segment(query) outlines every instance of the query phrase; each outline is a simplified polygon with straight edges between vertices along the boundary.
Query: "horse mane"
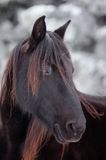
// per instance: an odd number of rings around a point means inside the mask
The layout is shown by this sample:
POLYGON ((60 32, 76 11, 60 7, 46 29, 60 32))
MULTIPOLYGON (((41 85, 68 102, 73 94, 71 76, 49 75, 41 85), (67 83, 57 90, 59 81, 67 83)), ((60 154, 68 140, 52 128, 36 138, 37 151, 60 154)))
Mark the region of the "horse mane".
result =
POLYGON ((47 143, 47 142, 50 138, 51 134, 48 132, 47 128, 43 125, 42 124, 39 120, 31 118, 33 119, 30 122, 29 127, 27 133, 26 140, 24 144, 24 147, 22 153, 22 159, 25 160, 33 160, 38 158, 39 150, 40 152, 41 146, 42 148, 44 144, 47 143))
MULTIPOLYGON (((27 73, 28 85, 31 89, 33 94, 35 94, 41 82, 40 68, 43 67, 42 69, 45 69, 46 65, 54 65, 58 70, 67 87, 67 88, 71 88, 70 81, 72 74, 72 64, 68 60, 70 57, 68 52, 64 44, 58 35, 54 34, 48 31, 44 39, 37 45, 36 50, 32 44, 31 39, 32 38, 28 38, 28 39, 19 43, 13 51, 7 64, 3 77, 1 90, 0 101, 0 107, 2 107, 4 103, 5 103, 11 106, 14 106, 16 94, 16 72, 18 64, 18 61, 22 53, 23 54, 30 54, 29 61, 28 71, 27 73)), ((25 142, 23 147, 22 156, 22 160, 32 160, 37 159, 39 153, 42 147, 42 145, 44 146, 53 135, 48 130, 38 119, 33 119, 33 117, 29 125, 25 142)), ((101 117, 101 114, 96 110, 94 106, 87 101, 88 100, 83 97, 79 96, 81 103, 85 108, 90 115, 94 118, 96 117, 99 118, 101 117)), ((67 148, 67 145, 62 145, 61 156, 61 160, 63 156, 65 151, 65 148, 67 148)))
POLYGON ((10 57, 6 66, 1 82, 1 86, 0 101, 0 107, 2 107, 4 103, 6 103, 10 105, 11 107, 15 99, 16 89, 16 67, 19 53, 20 49, 21 43, 17 45, 10 56, 10 57))
POLYGON ((87 98, 88 97, 85 97, 82 93, 82 96, 80 91, 79 94, 80 92, 79 96, 81 105, 84 106, 84 107, 86 110, 91 116, 92 117, 95 119, 97 118, 98 119, 102 119, 100 118, 104 115, 103 111, 102 113, 97 112, 99 111, 97 110, 95 105, 90 102, 87 98))

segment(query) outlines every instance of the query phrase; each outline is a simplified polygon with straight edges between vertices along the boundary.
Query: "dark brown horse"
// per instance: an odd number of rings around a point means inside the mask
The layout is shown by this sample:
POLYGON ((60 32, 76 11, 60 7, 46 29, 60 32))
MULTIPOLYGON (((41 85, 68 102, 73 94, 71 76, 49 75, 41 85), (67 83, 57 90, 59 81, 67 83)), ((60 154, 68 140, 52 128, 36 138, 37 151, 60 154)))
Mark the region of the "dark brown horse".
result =
POLYGON ((70 21, 58 29, 53 32, 47 31, 46 30, 45 16, 38 19, 35 23, 30 37, 18 45, 14 50, 9 60, 4 74, 0 99, 0 138, 0 160, 32 160, 36 159, 41 160, 56 160, 60 159, 67 160, 71 159, 74 160, 92 160, 90 159, 99 160, 99 159, 103 160, 106 158, 104 141, 106 140, 105 136, 106 130, 105 106, 102 99, 94 97, 87 96, 77 91, 74 85, 72 78, 73 68, 71 59, 68 51, 63 42, 64 33, 70 21), (87 120, 87 127, 86 124, 86 118, 87 120), (102 113, 102 112, 104 112, 104 117, 102 113))

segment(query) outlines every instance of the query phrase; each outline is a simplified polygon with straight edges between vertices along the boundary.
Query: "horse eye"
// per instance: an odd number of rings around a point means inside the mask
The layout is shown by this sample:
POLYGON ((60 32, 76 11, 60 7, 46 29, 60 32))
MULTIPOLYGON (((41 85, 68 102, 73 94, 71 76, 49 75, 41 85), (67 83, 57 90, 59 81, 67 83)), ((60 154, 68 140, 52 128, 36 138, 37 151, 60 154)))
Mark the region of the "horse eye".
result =
POLYGON ((51 75, 52 70, 50 66, 45 66, 43 69, 43 75, 49 76, 50 75, 51 75))

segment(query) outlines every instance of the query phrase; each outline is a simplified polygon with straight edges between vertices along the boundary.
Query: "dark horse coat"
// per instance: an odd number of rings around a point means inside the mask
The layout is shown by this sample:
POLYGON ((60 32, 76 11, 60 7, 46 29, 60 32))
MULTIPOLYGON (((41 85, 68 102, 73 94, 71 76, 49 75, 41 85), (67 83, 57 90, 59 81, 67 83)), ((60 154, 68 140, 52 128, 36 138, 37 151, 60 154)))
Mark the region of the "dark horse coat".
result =
POLYGON ((31 37, 21 43, 14 49, 13 53, 8 62, 4 75, 0 98, 0 160, 60 160, 106 160, 106 103, 105 97, 97 97, 84 94, 76 90, 72 79, 73 67, 69 53, 62 40, 66 29, 70 21, 58 29, 54 32, 46 31, 46 26, 43 15, 35 23, 32 32, 31 37))

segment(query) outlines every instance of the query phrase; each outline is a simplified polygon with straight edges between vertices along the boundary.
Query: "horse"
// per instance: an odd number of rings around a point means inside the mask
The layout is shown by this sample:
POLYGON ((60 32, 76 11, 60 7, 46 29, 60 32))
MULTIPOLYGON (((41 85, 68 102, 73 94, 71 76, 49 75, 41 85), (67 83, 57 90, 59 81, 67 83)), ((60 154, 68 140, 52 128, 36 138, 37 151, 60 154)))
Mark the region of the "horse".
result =
MULTIPOLYGON (((90 148, 86 145, 91 137, 91 144, 93 137, 87 133, 91 131, 90 125, 93 126, 92 123, 93 120, 95 124, 100 122, 101 129, 105 131, 105 118, 101 121, 97 120, 95 121, 95 117, 100 119, 102 116, 105 117, 101 111, 100 111, 95 107, 101 105, 101 103, 94 104, 89 97, 77 90, 73 82, 73 74, 74 70, 69 52, 65 45, 63 41, 66 30, 70 22, 70 20, 60 27, 53 32, 46 30, 45 16, 41 16, 43 17, 38 18, 34 24, 31 35, 26 39, 18 44, 14 49, 10 57, 5 70, 3 78, 2 83, 0 98, 0 160, 55 160, 59 159, 68 160, 70 159, 75 160, 84 160, 82 159, 90 160, 87 155, 84 154, 86 150, 90 148), (104 124, 103 129, 101 126, 102 122, 104 124), (84 145, 84 152, 83 150, 84 145)), ((101 139, 100 135, 104 135, 106 133, 96 129, 100 128, 95 125, 95 131, 97 130, 98 139, 101 139)), ((106 138, 103 136, 102 140, 99 140, 99 143, 103 141, 106 138)), ((102 160, 104 160, 106 156, 103 156, 102 160)), ((98 158, 93 160, 99 160, 98 158)), ((101 143, 102 147, 103 143, 101 143)))

